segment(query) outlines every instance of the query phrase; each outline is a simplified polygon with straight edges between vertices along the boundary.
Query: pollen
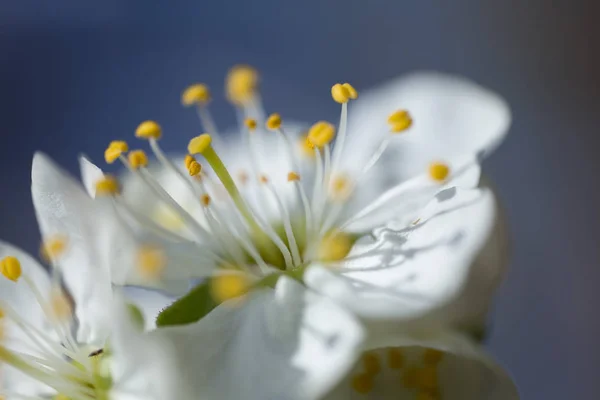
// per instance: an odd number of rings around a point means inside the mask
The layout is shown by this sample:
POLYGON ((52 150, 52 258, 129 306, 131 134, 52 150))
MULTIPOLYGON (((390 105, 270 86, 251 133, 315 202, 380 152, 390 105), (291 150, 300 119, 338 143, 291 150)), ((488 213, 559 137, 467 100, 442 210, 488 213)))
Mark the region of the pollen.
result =
POLYGON ((201 154, 211 146, 212 139, 209 133, 205 133, 191 139, 188 145, 188 152, 191 154, 201 154))
POLYGON ((251 118, 246 118, 244 122, 245 125, 248 129, 251 132, 255 131, 257 127, 257 122, 255 119, 251 118))
POLYGON ((128 155, 128 158, 130 166, 134 169, 138 169, 142 167, 147 167, 148 165, 148 158, 146 154, 143 150, 133 150, 135 151, 131 151, 128 155))
POLYGON ((308 133, 308 139, 310 143, 314 146, 321 148, 331 142, 334 137, 335 133, 335 129, 333 125, 327 122, 323 121, 319 121, 313 125, 310 129, 308 133))
POLYGON ((150 280, 155 280, 160 277, 166 265, 166 257, 162 249, 156 246, 146 245, 138 249, 136 260, 137 270, 139 274, 143 279, 150 280))
POLYGON ((390 369, 400 369, 403 367, 404 363, 404 355, 401 349, 393 348, 392 348, 387 351, 387 355, 388 365, 390 369))
POLYGON ((288 182, 300 181, 300 175, 295 172, 292 171, 288 173, 287 178, 288 182))
POLYGON ((437 366, 442 360, 444 356, 444 352, 441 351, 436 349, 426 349, 423 354, 423 361, 425 365, 432 366, 437 366))
POLYGON ((258 86, 259 76, 257 71, 253 68, 247 65, 236 65, 230 70, 226 79, 226 93, 229 101, 237 105, 243 105, 249 102, 253 98, 258 86))
POLYGON ((64 254, 67 248, 68 242, 67 237, 63 235, 56 235, 45 240, 42 244, 40 250, 41 257, 47 262, 51 262, 56 260, 64 254))
POLYGON ((200 174, 202 170, 202 168, 201 164, 194 160, 192 160, 187 166, 188 172, 190 176, 196 176, 200 174))
POLYGON ((162 134, 162 130, 159 124, 152 120, 148 120, 139 124, 135 132, 135 136, 139 138, 148 139, 159 139, 162 134))
POLYGON ((404 110, 398 110, 390 115, 388 118, 388 124, 390 125, 390 129, 392 133, 400 133, 405 131, 411 127, 413 123, 413 120, 411 116, 408 111, 404 110))
POLYGON ((0 260, 0 270, 3 276, 16 283, 21 276, 22 272, 21 265, 19 261, 16 257, 8 256, 0 260))
POLYGON ((118 194, 120 192, 120 188, 117 180, 113 176, 108 175, 96 182, 96 196, 109 196, 118 194))
POLYGON ((232 273, 223 273, 213 277, 211 281, 211 292, 215 301, 221 303, 243 295, 249 291, 250 284, 246 276, 242 274, 232 273))
POLYGON ((124 141, 112 141, 106 149, 104 154, 105 160, 108 164, 112 164, 116 160, 124 153, 128 152, 128 144, 124 141))
POLYGON ((366 373, 358 374, 353 377, 351 383, 352 388, 357 392, 361 394, 367 394, 372 391, 374 386, 373 377, 366 373))
POLYGON ((365 353, 362 357, 362 362, 365 370, 367 374, 373 376, 377 374, 381 371, 381 363, 377 354, 373 353, 365 353))
POLYGON ((266 122, 266 125, 268 129, 272 130, 276 130, 280 128, 282 124, 282 119, 279 113, 272 113, 268 118, 266 122))
POLYGON ((331 87, 331 94, 334 101, 341 104, 348 102, 350 99, 351 94, 349 88, 339 83, 336 84, 331 87))
POLYGON ((429 167, 429 175, 432 180, 439 182, 443 182, 448 176, 450 172, 450 168, 447 164, 439 162, 432 162, 429 167))
POLYGON ((208 207, 209 206, 211 202, 211 198, 210 195, 206 194, 202 194, 200 198, 201 203, 204 207, 208 207))
POLYGON ((196 104, 204 104, 208 103, 211 99, 211 95, 208 87, 204 84, 194 84, 188 87, 182 94, 181 99, 182 105, 186 106, 190 106, 196 104))
POLYGON ((70 301, 61 289, 56 289, 51 292, 50 298, 50 308, 52 315, 56 320, 61 321, 65 321, 70 319, 73 313, 73 310, 70 301))
POLYGON ((321 242, 318 249, 318 258, 320 261, 329 262, 341 260, 347 256, 351 249, 353 244, 352 238, 347 234, 340 232, 331 232, 324 237, 321 242))

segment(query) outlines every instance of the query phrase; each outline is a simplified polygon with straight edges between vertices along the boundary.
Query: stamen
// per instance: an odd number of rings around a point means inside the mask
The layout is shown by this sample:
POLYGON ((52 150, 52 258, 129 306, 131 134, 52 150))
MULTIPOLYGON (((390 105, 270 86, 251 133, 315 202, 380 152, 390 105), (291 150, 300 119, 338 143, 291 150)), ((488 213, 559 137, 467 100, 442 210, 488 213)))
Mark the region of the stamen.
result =
POLYGON ((131 167, 132 168, 137 169, 148 166, 148 159, 146 153, 142 150, 132 150, 128 155, 128 160, 131 167))
POLYGON ((128 152, 128 144, 124 141, 112 141, 109 145, 104 154, 106 162, 109 164, 111 164, 115 161, 124 153, 128 152))
POLYGON ((167 260, 163 250, 155 245, 144 245, 138 249, 136 260, 137 271, 142 278, 148 281, 155 281, 159 279, 163 272, 166 266, 167 260))
POLYGON ((211 280, 211 292, 216 302, 221 303, 241 296, 248 292, 250 286, 250 282, 245 274, 228 272, 215 275, 211 280))
POLYGON ((341 232, 331 232, 323 237, 320 241, 317 256, 317 260, 324 262, 332 262, 344 259, 350 251, 354 242, 350 236, 341 232))
POLYGON ((112 196, 116 195, 120 193, 120 187, 117 180, 113 176, 109 175, 105 175, 104 177, 96 182, 96 196, 112 196))
POLYGON ((310 129, 308 133, 308 139, 312 145, 322 149, 326 145, 332 141, 335 135, 335 130, 334 126, 329 123, 325 121, 319 121, 313 125, 310 129))
POLYGON ((43 259, 48 263, 52 263, 59 259, 65 252, 67 248, 68 242, 68 238, 64 235, 55 235, 55 236, 45 239, 40 249, 40 254, 43 259))
POLYGON ((19 261, 16 257, 8 256, 0 260, 0 270, 2 274, 9 280, 14 281, 12 282, 17 282, 21 276, 22 272, 21 265, 19 261))
POLYGON ((148 120, 139 124, 135 132, 135 136, 139 138, 148 139, 159 139, 162 135, 162 130, 159 124, 152 120, 148 120))
MULTIPOLYGON (((293 182, 296 190, 301 200, 303 207, 305 215, 305 237, 308 239, 312 233, 313 225, 313 218, 311 209, 309 201, 303 186, 300 180, 300 175, 294 172, 290 172, 288 175, 288 181, 293 182)), ((305 248, 305 250, 304 255, 308 254, 307 253, 305 248)))
POLYGON ((272 113, 268 118, 266 122, 266 127, 270 130, 277 130, 281 127, 282 121, 280 114, 276 113, 272 113))
POLYGON ((372 391, 374 386, 373 378, 374 377, 366 373, 355 375, 352 379, 351 385, 353 389, 357 392, 361 394, 367 394, 372 391))
POLYGON ((388 357, 388 365, 390 369, 397 369, 397 370, 401 369, 404 365, 404 355, 401 349, 395 348, 390 348, 387 353, 388 357))
POLYGON ((410 114, 405 110, 398 110, 390 115, 388 118, 388 124, 390 125, 390 129, 392 133, 400 133, 405 131, 411 127, 413 123, 413 120, 410 114))
POLYGON ((201 105, 207 104, 211 100, 211 96, 210 92, 208 88, 205 84, 194 84, 185 89, 182 95, 181 101, 184 106, 201 105))
POLYGON ((242 106, 253 100, 257 89, 259 77, 257 71, 248 65, 235 65, 229 72, 226 81, 226 93, 229 101, 238 106, 242 106))
POLYGON ((441 182, 445 181, 448 176, 450 172, 450 168, 447 164, 440 162, 432 162, 429 167, 429 175, 434 181, 441 182))
POLYGON ((185 164, 187 169, 190 176, 196 176, 200 174, 201 174, 202 170, 201 164, 198 163, 193 156, 189 155, 186 155, 185 160, 185 164))
POLYGON ((244 123, 248 130, 251 133, 255 131, 257 127, 257 122, 255 119, 251 118, 246 118, 244 121, 244 123))
POLYGON ((62 322, 70 320, 73 314, 73 310, 69 301, 66 297, 62 290, 58 289, 54 289, 50 295, 50 309, 52 317, 58 322, 62 322))

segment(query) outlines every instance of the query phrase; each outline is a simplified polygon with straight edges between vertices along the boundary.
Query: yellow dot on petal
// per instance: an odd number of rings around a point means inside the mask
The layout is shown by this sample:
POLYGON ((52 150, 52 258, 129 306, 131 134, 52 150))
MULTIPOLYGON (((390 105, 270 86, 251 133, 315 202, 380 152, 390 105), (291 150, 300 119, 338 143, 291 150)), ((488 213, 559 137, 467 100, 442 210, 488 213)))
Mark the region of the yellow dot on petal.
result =
POLYGON ((353 239, 350 235, 340 232, 334 231, 325 235, 319 245, 317 257, 321 261, 329 262, 341 260, 347 256, 351 249, 354 243, 353 239))
POLYGON ((341 84, 337 83, 338 84, 333 85, 331 89, 331 94, 334 101, 341 104, 346 103, 350 98, 350 93, 349 89, 345 86, 341 84))
POLYGON ((110 196, 120 193, 120 188, 118 182, 113 176, 107 175, 105 177, 97 181, 95 185, 96 189, 96 196, 110 196))
POLYGON ((66 236, 62 235, 55 235, 44 240, 41 246, 40 251, 41 257, 47 262, 51 262, 56 260, 63 255, 67 248, 68 240, 66 236))
POLYGON ((348 83, 345 83, 341 85, 348 91, 349 98, 351 99, 355 99, 358 97, 358 93, 354 87, 352 85, 348 83))
POLYGON ((136 260, 137 271, 142 278, 146 280, 155 280, 159 279, 166 265, 166 257, 163 250, 157 246, 149 245, 145 245, 138 248, 136 260))
POLYGON ((388 124, 390 124, 390 128, 392 133, 400 133, 405 131, 411 127, 413 123, 413 120, 411 116, 408 111, 404 110, 398 110, 390 115, 388 118, 388 124))
POLYGON ((257 122, 255 119, 251 118, 246 118, 244 122, 245 125, 248 129, 251 132, 255 131, 257 127, 257 122))
POLYGON ((210 101, 211 97, 210 92, 208 88, 205 84, 195 84, 188 87, 182 94, 181 101, 184 106, 190 106, 196 104, 205 104, 210 101))
POLYGON ((395 348, 390 348, 387 352, 388 365, 390 369, 400 369, 403 367, 404 363, 404 355, 401 349, 395 348))
POLYGON ((352 182, 348 177, 341 175, 337 175, 332 177, 330 184, 330 196, 332 200, 341 201, 345 201, 349 198, 352 193, 353 185, 352 187, 352 182))
POLYGON ((16 257, 8 256, 0 260, 0 270, 2 274, 8 279, 15 282, 21 277, 22 272, 21 265, 19 261, 16 257))
POLYGON ((273 130, 279 129, 281 127, 282 121, 280 114, 276 113, 272 113, 268 118, 266 122, 266 125, 268 129, 273 130))
POLYGON ((361 394, 368 394, 373 390, 374 384, 373 380, 373 376, 366 373, 358 374, 352 377, 351 383, 351 387, 357 392, 361 394))
POLYGON ((335 133, 335 129, 333 125, 325 121, 319 121, 313 125, 310 129, 308 133, 308 139, 311 145, 319 147, 317 148, 322 148, 333 140, 335 133))
POLYGON ((435 162, 430 164, 429 169, 429 174, 431 178, 435 181, 439 182, 443 182, 448 176, 450 172, 450 168, 447 164, 439 162, 435 162))
POLYGON ((237 105, 243 105, 252 99, 258 87, 259 76, 257 71, 253 68, 247 65, 236 65, 230 70, 226 79, 226 93, 229 101, 237 105))
POLYGON ((300 181, 300 175, 297 173, 292 171, 288 173, 287 178, 288 182, 300 181))
POLYGON ((211 146, 212 139, 209 133, 205 133, 191 139, 188 145, 188 152, 191 154, 201 154, 207 149, 211 146))
POLYGON ((367 374, 374 375, 378 374, 381 370, 381 363, 378 355, 374 353, 365 353, 362 357, 363 366, 367 374))
POLYGON ((147 167, 148 165, 148 158, 146 154, 143 150, 132 150, 128 155, 128 159, 130 166, 134 169, 138 169, 142 167, 147 167))
POLYGON ((267 175, 263 174, 259 176, 259 182, 263 184, 267 184, 269 181, 269 179, 267 175))
POLYGON ((211 199, 210 195, 206 194, 202 194, 200 198, 201 204, 206 207, 210 205, 211 201, 211 199))
POLYGON ((73 313, 73 309, 71 303, 67 297, 61 289, 54 289, 50 296, 50 309, 54 318, 59 321, 64 321, 68 320, 72 317, 73 313))
POLYGON ((444 352, 436 349, 428 349, 430 348, 424 350, 423 356, 423 360, 424 364, 432 366, 435 366, 439 364, 442 360, 444 356, 444 352))
POLYGON ((243 295, 248 292, 250 285, 249 279, 245 275, 236 273, 221 273, 211 278, 211 292, 213 297, 216 302, 221 303, 243 295))
POLYGON ((159 139, 162 134, 162 130, 159 124, 151 120, 147 120, 138 125, 135 132, 135 136, 139 138, 148 139, 159 139))
POLYGON ((420 368, 416 370, 416 383, 418 388, 425 389, 436 389, 438 386, 438 374, 437 367, 433 366, 425 366, 427 367, 420 368))

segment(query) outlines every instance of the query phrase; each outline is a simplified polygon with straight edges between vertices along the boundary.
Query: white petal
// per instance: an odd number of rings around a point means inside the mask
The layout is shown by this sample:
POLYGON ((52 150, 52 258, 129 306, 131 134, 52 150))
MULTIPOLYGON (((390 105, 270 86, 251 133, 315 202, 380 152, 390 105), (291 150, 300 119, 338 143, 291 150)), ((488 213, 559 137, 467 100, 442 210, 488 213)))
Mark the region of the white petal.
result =
POLYGON ((153 333, 166 336, 178 347, 180 371, 189 371, 198 398, 211 398, 260 400, 271 399, 316 399, 328 391, 348 370, 353 363, 363 337, 362 329, 353 318, 329 300, 306 291, 301 285, 284 276, 278 282, 275 291, 267 290, 253 293, 241 303, 231 302, 223 304, 198 323, 181 327, 159 329, 153 333))
POLYGON ((104 175, 101 169, 91 162, 84 156, 80 156, 79 160, 81 175, 83 184, 87 192, 90 197, 94 198, 96 193, 96 183, 105 176, 104 175))
POLYGON ((165 295, 160 292, 143 288, 131 287, 127 287, 123 289, 123 294, 127 299, 130 302, 141 310, 143 314, 145 323, 145 330, 151 330, 156 328, 156 318, 161 310, 162 310, 174 302, 176 299, 165 295))
POLYGON ((437 332, 420 337, 408 333, 395 332, 365 348, 380 360, 381 370, 376 376, 372 390, 366 394, 359 394, 352 387, 352 378, 364 371, 362 363, 358 363, 353 370, 324 400, 351 400, 355 399, 366 400, 391 400, 401 398, 414 398, 417 392, 415 388, 408 388, 403 384, 402 375, 411 368, 423 368, 423 354, 425 349, 434 349, 443 351, 444 355, 437 368, 440 397, 446 400, 514 400, 519 399, 518 391, 507 373, 498 365, 477 345, 464 336, 451 332, 437 332), (398 349, 402 352, 403 364, 401 369, 391 369, 387 363, 390 348, 398 349))
POLYGON ((384 168, 395 167, 390 172, 402 180, 415 175, 426 168, 429 162, 436 160, 451 160, 459 157, 483 153, 488 154, 503 140, 511 121, 511 116, 509 108, 505 101, 496 94, 464 78, 435 72, 420 72, 393 80, 373 90, 360 94, 359 99, 350 105, 348 151, 354 157, 344 157, 345 167, 352 169, 352 165, 364 165, 361 155, 366 158, 378 144, 378 138, 389 134, 387 119, 392 112, 399 109, 407 109, 413 117, 414 123, 411 129, 393 140, 381 163, 384 168))
POLYGON ((78 339, 87 343, 102 344, 109 332, 110 316, 108 305, 112 295, 110 273, 101 260, 106 256, 97 245, 98 238, 102 236, 101 221, 104 216, 90 197, 86 194, 81 185, 46 156, 40 153, 36 153, 33 160, 32 173, 32 197, 42 235, 47 238, 57 235, 67 236, 68 240, 68 249, 60 258, 60 268, 64 271, 63 275, 76 303, 76 312, 79 322, 78 339))
MULTIPOLYGON (((306 284, 317 291, 331 297, 365 318, 381 320, 389 319, 422 324, 435 324, 454 323, 464 310, 460 306, 461 296, 471 277, 472 263, 487 240, 494 223, 495 203, 492 194, 486 190, 461 190, 453 188, 440 193, 436 198, 422 213, 418 224, 399 230, 392 226, 374 232, 375 238, 365 237, 359 240, 338 271, 317 266, 309 267, 304 277, 306 284)), ((487 295, 484 299, 469 299, 475 302, 489 300, 487 295)))

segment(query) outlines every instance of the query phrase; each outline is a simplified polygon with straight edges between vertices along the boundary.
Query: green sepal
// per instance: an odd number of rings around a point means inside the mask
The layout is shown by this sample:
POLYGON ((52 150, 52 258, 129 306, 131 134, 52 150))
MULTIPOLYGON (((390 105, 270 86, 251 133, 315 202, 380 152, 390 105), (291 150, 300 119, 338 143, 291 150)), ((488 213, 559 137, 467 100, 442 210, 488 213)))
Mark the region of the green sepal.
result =
POLYGON ((138 329, 143 330, 145 326, 145 318, 143 314, 143 313, 139 307, 132 303, 127 303, 127 309, 129 313, 129 318, 130 316, 131 320, 138 329))
POLYGON ((164 327, 169 326, 190 324, 198 321, 212 311, 218 304, 213 298, 210 291, 210 280, 208 279, 193 288, 185 295, 180 298, 173 303, 162 310, 158 315, 156 319, 156 323, 157 327, 164 327))

